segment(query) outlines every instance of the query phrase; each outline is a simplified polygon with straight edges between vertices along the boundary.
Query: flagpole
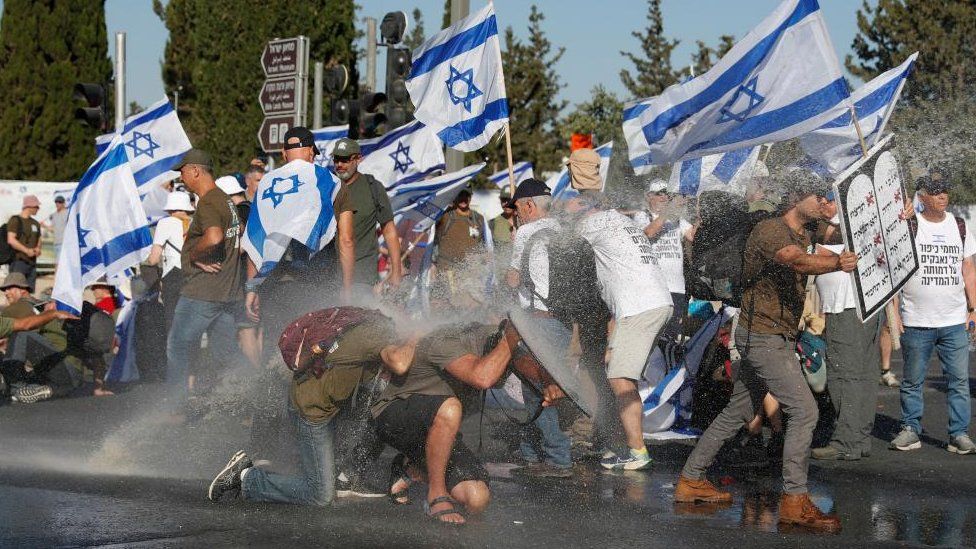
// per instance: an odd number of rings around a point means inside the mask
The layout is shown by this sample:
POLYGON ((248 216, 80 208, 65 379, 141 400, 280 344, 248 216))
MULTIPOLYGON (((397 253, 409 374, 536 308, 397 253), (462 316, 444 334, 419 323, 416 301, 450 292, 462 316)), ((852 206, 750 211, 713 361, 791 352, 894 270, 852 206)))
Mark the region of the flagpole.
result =
POLYGON ((860 126, 856 113, 856 110, 853 103, 850 108, 851 115, 860 144, 864 158, 868 157, 868 151, 861 127, 860 126))
POLYGON ((514 197, 515 191, 515 182, 511 137, 510 126, 507 122, 505 126, 506 152, 510 187, 510 195, 514 197))

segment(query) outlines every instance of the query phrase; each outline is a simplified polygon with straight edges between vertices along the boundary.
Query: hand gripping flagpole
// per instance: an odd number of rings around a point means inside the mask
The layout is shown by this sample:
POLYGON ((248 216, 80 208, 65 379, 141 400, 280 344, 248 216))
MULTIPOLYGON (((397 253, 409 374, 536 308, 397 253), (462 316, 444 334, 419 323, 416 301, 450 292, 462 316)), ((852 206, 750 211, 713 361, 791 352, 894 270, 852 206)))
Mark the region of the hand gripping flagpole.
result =
MULTIPOLYGON (((511 140, 511 132, 510 127, 511 113, 509 113, 509 120, 505 125, 506 154, 509 178, 510 194, 513 197, 515 193, 515 182, 514 167, 511 140)), ((505 87, 504 70, 500 48, 500 41, 496 41, 496 52, 502 86, 505 87)), ((493 10, 494 10, 493 2, 489 0, 493 10)), ((506 89, 506 103, 507 101, 507 87, 506 89)))

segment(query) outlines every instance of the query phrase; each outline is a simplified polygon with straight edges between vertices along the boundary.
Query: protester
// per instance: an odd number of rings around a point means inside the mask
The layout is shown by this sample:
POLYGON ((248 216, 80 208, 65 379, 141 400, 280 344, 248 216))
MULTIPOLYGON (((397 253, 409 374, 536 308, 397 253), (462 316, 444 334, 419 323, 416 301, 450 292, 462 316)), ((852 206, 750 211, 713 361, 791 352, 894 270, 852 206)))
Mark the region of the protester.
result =
MULTIPOLYGON (((260 365, 262 352, 259 328, 259 323, 248 316, 244 300, 242 299, 235 313, 235 320, 238 330, 238 339, 241 350, 255 368, 260 365)), ((246 197, 246 190, 235 176, 221 176, 216 181, 217 187, 229 196, 237 211, 238 217, 242 223, 241 232, 245 231, 252 204, 246 197)), ((246 276, 246 258, 242 255, 242 273, 246 276)))
POLYGON ((894 324, 899 333, 904 363, 904 375, 900 389, 902 430, 889 445, 895 450, 916 450, 921 448, 921 421, 923 410, 923 388, 932 351, 936 350, 947 385, 948 425, 948 451, 957 454, 976 454, 976 448, 968 433, 972 413, 969 389, 969 345, 976 332, 976 266, 972 257, 976 252, 976 243, 964 220, 946 212, 951 188, 948 180, 922 177, 915 184, 919 199, 924 206, 920 214, 908 220, 915 233, 915 245, 919 261, 919 269, 903 287, 899 300, 898 316, 894 324))
MULTIPOLYGON (((857 295, 850 275, 841 271, 817 275, 816 284, 822 311, 826 319, 823 337, 827 345, 826 363, 827 387, 836 416, 829 445, 811 450, 812 458, 820 460, 857 460, 871 456, 871 435, 874 425, 877 403, 876 377, 880 357, 878 339, 882 315, 878 314, 863 322, 858 317, 856 306, 857 295)), ((824 208, 824 218, 830 220, 828 246, 818 246, 817 253, 828 255, 842 253, 843 249, 836 204, 832 191, 824 208)))
POLYGON ((168 216, 158 221, 154 235, 153 242, 147 262, 150 266, 162 263, 161 300, 164 310, 166 334, 168 334, 172 325, 174 314, 183 283, 183 272, 181 266, 181 254, 186 235, 191 223, 191 216, 195 209, 190 201, 190 197, 186 192, 174 191, 168 194, 164 208, 168 216))
POLYGON ((41 226, 34 218, 40 207, 40 203, 36 195, 24 195, 22 202, 22 208, 20 213, 11 217, 7 223, 7 242, 14 252, 14 258, 9 267, 9 272, 15 272, 23 274, 26 278, 32 292, 34 290, 37 273, 37 260, 41 253, 41 226))
POLYGON ((6 350, 0 361, 0 388, 9 389, 11 398, 14 402, 30 404, 58 396, 65 396, 80 384, 80 379, 65 362, 64 356, 50 339, 49 334, 37 332, 65 320, 78 320, 73 314, 51 308, 39 313, 34 309, 34 303, 20 298, 12 302, 7 289, 14 285, 26 291, 26 280, 21 273, 12 273, 4 283, 4 292, 8 294, 8 306, 0 316, 0 340, 6 339, 6 350))
POLYGON ((248 202, 254 202, 259 183, 266 172, 262 166, 254 165, 253 164, 248 166, 244 174, 245 197, 248 202))
MULTIPOLYGON (((891 388, 896 388, 900 387, 900 382, 891 370, 891 359, 893 348, 893 342, 889 322, 883 322, 881 328, 881 333, 879 339, 880 363, 881 372, 879 384, 891 388)), ((894 317, 894 311, 890 314, 894 317)), ((891 309, 886 309, 886 313, 891 309)))
POLYGON ((63 240, 64 231, 68 220, 68 211, 65 196, 58 195, 54 198, 54 202, 56 211, 51 214, 43 225, 46 229, 51 230, 53 234, 54 250, 54 255, 56 262, 60 256, 60 252, 63 240))
POLYGON ((338 247, 341 270, 342 290, 348 300, 354 292, 368 294, 379 281, 377 266, 379 252, 375 229, 379 225, 391 258, 390 271, 384 283, 394 288, 398 286, 403 276, 399 237, 393 219, 393 212, 384 186, 372 176, 357 171, 362 157, 359 144, 352 139, 344 138, 338 141, 333 150, 333 160, 336 174, 342 182, 342 188, 335 202, 338 221, 338 247))
MULTIPOLYGON (((552 199, 550 190, 542 181, 529 178, 520 183, 513 197, 506 207, 517 212, 520 225, 513 244, 512 257, 506 276, 507 286, 517 290, 519 305, 528 312, 536 324, 559 349, 568 349, 572 336, 571 328, 549 311, 546 305, 549 294, 549 270, 548 247, 549 240, 557 237, 560 228, 558 222, 549 215, 552 199)), ((519 450, 522 458, 530 464, 520 472, 533 477, 567 478, 571 476, 572 463, 570 454, 571 439, 560 429, 557 408, 552 407, 544 409, 532 423, 539 435, 525 428, 519 450), (536 449, 536 441, 541 449, 541 455, 536 449)), ((529 387, 523 382, 522 392, 524 406, 531 411, 537 409, 542 400, 538 393, 538 388, 529 387)))
POLYGON ((464 188, 456 196, 451 206, 438 221, 435 227, 434 243, 435 247, 434 263, 439 287, 444 299, 456 294, 460 288, 460 279, 463 275, 465 258, 470 254, 483 250, 486 239, 484 218, 477 212, 471 209, 471 192, 464 188))
POLYGON ((305 345, 295 358, 311 364, 292 378, 289 393, 289 412, 296 426, 300 457, 300 471, 298 477, 275 473, 256 467, 243 451, 237 452, 212 481, 207 497, 216 503, 229 491, 238 490, 245 500, 324 506, 332 502, 336 495, 335 417, 341 408, 348 406, 359 385, 376 377, 382 367, 396 374, 403 374, 411 366, 416 340, 400 341, 392 320, 377 311, 348 308, 328 310, 324 315, 304 315, 308 320, 298 319, 295 324, 308 331, 322 330, 323 326, 312 326, 312 322, 325 323, 333 312, 351 320, 333 341, 321 341, 305 345))
POLYGON ((94 298, 94 303, 95 307, 109 315, 113 316, 117 309, 118 305, 116 295, 116 289, 114 285, 108 283, 103 278, 89 286, 94 298))
POLYGON ((780 523, 798 525, 826 531, 836 531, 841 527, 838 517, 822 513, 811 500, 807 488, 808 454, 818 416, 817 404, 798 366, 794 348, 797 329, 803 308, 806 276, 838 271, 851 272, 857 265, 857 256, 846 250, 839 255, 815 255, 807 253, 812 238, 804 226, 820 219, 828 190, 827 185, 811 175, 793 171, 788 184, 782 216, 759 222, 748 237, 743 266, 745 290, 736 338, 742 357, 730 402, 703 434, 683 467, 675 492, 675 502, 731 502, 732 494, 717 489, 704 475, 723 444, 735 436, 744 424, 755 417, 767 391, 780 403, 788 420, 785 430, 783 457, 783 493, 780 499, 780 523))
MULTIPOLYGON (((603 208, 601 195, 584 189, 578 196, 567 201, 565 209, 572 218, 575 232, 592 246, 596 264, 596 273, 603 297, 613 315, 614 327, 609 342, 609 357, 606 374, 617 403, 619 416, 628 448, 626 454, 607 455, 600 464, 607 469, 641 470, 650 467, 651 459, 643 442, 642 405, 636 383, 642 378, 648 358, 662 330, 672 316, 673 307, 664 276, 651 253, 650 243, 642 231, 628 218, 615 210, 603 208)), ((571 174, 574 160, 571 156, 571 174)))
POLYGON ((510 193, 506 190, 502 190, 499 195, 502 208, 502 213, 489 221, 489 226, 492 233, 492 239, 497 251, 500 246, 511 245, 514 239, 515 227, 515 211, 512 207, 510 193))
POLYGON ((241 355, 236 339, 235 312, 240 303, 243 276, 240 255, 241 222, 230 198, 216 186, 213 174, 213 165, 209 154, 199 149, 190 149, 174 168, 180 171, 181 178, 190 190, 200 197, 181 252, 181 262, 184 280, 167 343, 167 380, 178 388, 178 402, 188 397, 188 371, 193 349, 199 348, 201 338, 206 332, 211 356, 227 364, 239 364, 241 355))

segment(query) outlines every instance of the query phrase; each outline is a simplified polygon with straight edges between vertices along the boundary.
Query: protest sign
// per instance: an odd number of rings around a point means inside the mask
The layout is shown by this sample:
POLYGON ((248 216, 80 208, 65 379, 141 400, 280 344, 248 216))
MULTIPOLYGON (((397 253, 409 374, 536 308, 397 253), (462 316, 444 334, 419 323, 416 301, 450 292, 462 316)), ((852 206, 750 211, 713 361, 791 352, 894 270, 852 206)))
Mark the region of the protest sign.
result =
POLYGON ((842 173, 834 184, 840 212, 842 234, 846 248, 860 255, 857 267, 852 273, 857 299, 857 312, 862 321, 868 319, 884 307, 918 269, 919 265, 912 234, 908 223, 902 214, 905 202, 905 195, 897 162, 892 151, 894 137, 890 134, 869 150, 867 155, 842 173))

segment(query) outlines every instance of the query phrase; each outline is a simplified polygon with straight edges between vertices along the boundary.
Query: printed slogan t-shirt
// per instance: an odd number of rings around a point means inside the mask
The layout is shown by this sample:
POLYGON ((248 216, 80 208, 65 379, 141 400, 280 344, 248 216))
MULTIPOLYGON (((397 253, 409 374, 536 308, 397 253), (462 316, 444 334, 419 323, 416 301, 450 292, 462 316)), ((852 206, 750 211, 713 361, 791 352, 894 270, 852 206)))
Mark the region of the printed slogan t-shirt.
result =
POLYGON ((966 242, 962 243, 959 229, 953 215, 947 214, 942 222, 933 223, 917 215, 918 227, 915 243, 919 261, 919 269, 909 280, 902 290, 901 307, 902 322, 905 326, 935 328, 964 324, 967 318, 967 303, 962 275, 962 260, 976 254, 976 242, 968 228, 966 242))
MULTIPOLYGON (((693 226, 685 220, 681 218, 678 222, 666 221, 660 232, 650 239, 653 256, 657 259, 658 265, 665 277, 669 291, 673 293, 684 294, 686 290, 683 272, 684 267, 683 256, 683 238, 693 226)), ((646 228, 650 223, 658 218, 657 214, 640 211, 634 217, 635 224, 642 229, 646 228)))

